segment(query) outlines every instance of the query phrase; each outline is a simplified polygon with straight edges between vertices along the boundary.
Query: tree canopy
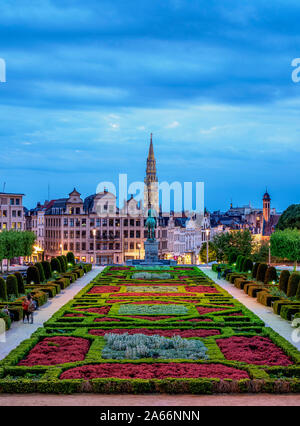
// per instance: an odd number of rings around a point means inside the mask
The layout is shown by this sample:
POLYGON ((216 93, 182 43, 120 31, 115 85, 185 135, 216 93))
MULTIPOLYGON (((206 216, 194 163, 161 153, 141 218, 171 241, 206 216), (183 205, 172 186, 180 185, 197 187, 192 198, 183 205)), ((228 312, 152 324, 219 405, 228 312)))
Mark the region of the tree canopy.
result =
POLYGON ((287 228, 295 229, 300 229, 300 204, 293 204, 288 207, 283 213, 280 217, 278 223, 276 227, 276 230, 283 230, 287 228))
POLYGON ((217 256, 217 260, 228 260, 234 253, 236 256, 241 255, 247 257, 251 254, 252 250, 253 242, 253 238, 249 230, 247 229, 245 230, 231 231, 223 234, 219 234, 214 237, 213 242, 216 248, 217 256))
POLYGON ((286 229, 284 230, 279 230, 273 233, 270 238, 271 248, 271 254, 274 256, 291 261, 294 261, 296 264, 300 259, 300 233, 298 229, 286 229))

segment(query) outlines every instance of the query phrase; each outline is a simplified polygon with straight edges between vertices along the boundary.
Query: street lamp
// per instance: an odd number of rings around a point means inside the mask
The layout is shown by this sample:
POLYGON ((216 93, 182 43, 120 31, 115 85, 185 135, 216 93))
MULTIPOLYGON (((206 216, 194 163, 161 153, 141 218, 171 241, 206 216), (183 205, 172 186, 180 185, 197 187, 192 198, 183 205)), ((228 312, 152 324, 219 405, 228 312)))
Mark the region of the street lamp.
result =
POLYGON ((271 264, 271 244, 269 241, 269 267, 271 264))
POLYGON ((61 255, 63 255, 63 245, 61 244, 60 243, 61 255))
POLYGON ((140 254, 141 244, 139 243, 138 242, 137 247, 139 250, 139 260, 140 258, 140 254))
POLYGON ((92 230, 93 238, 94 243, 93 241, 94 257, 94 263, 96 266, 96 232, 97 232, 95 228, 92 230))
POLYGON ((208 241, 209 233, 209 229, 206 229, 206 241, 207 257, 207 266, 209 262, 209 256, 208 241))

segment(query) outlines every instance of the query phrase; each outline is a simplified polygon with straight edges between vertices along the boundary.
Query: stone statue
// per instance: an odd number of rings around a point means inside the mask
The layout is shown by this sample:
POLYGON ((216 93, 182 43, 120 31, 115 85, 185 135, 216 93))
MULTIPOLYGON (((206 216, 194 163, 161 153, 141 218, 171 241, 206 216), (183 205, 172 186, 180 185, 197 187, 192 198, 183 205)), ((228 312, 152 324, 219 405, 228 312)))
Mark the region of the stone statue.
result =
POLYGON ((146 221, 146 226, 148 230, 148 236, 147 240, 150 241, 155 241, 155 230, 156 226, 155 211, 149 205, 148 213, 148 217, 146 221))

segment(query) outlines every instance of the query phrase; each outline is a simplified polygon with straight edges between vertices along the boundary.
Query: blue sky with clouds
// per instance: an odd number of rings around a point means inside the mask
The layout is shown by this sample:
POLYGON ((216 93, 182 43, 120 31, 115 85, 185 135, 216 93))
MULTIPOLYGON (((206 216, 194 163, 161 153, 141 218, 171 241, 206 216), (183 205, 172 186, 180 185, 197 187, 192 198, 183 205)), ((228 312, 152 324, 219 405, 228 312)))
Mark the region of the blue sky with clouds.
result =
POLYGON ((154 133, 154 145, 160 181, 205 181, 205 205, 211 210, 228 208, 232 197, 234 205, 251 203, 259 206, 267 185, 275 207, 283 211, 289 204, 299 202, 300 104, 300 83, 296 84, 291 80, 291 60, 300 56, 300 3, 296 0, 275 1, 259 0, 84 0, 8 0, 0 3, 0 57, 5 59, 7 67, 7 83, 0 83, 0 191, 5 180, 7 191, 25 192, 25 206, 30 207, 47 198, 49 183, 51 198, 63 197, 75 187, 85 196, 94 193, 99 181, 117 181, 118 173, 128 173, 128 181, 143 180, 150 132, 154 133))

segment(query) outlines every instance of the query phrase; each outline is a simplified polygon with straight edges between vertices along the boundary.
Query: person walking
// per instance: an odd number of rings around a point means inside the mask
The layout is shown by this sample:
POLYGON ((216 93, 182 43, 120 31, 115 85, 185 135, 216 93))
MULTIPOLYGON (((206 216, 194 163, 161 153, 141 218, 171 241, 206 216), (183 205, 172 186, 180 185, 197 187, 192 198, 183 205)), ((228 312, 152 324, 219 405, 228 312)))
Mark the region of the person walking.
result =
POLYGON ((221 277, 221 268, 219 265, 217 268, 217 274, 218 272, 217 278, 220 279, 221 277))
POLYGON ((25 323, 25 318, 27 318, 27 322, 29 323, 29 313, 28 309, 30 302, 28 299, 29 298, 24 298, 22 305, 23 311, 23 323, 25 323))
POLYGON ((36 307, 35 302, 32 297, 31 294, 28 294, 27 298, 29 302, 28 309, 28 323, 30 317, 30 323, 33 324, 33 313, 36 307))

